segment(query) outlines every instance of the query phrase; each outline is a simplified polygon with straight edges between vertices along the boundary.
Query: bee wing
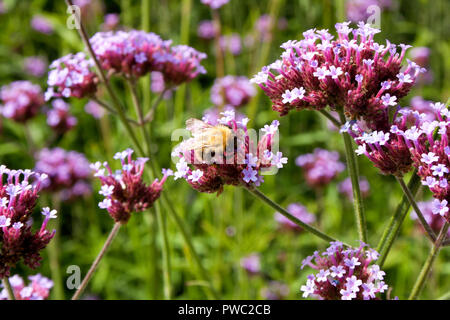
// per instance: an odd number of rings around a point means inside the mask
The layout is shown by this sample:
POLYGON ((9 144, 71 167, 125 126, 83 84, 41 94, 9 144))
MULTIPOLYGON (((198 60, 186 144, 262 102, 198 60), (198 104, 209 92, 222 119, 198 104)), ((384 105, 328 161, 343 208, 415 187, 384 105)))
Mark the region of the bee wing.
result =
POLYGON ((193 135, 201 134, 204 130, 213 128, 213 126, 202 121, 198 119, 193 118, 189 118, 191 119, 186 120, 186 129, 192 132, 193 135))

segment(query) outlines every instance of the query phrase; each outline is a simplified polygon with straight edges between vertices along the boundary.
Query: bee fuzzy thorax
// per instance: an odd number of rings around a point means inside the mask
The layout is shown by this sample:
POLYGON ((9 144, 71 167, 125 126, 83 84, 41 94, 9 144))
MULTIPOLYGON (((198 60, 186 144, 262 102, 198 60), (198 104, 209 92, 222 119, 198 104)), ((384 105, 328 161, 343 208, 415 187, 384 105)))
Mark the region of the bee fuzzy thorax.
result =
POLYGON ((258 186, 263 182, 262 170, 269 168, 282 168, 283 164, 287 163, 287 158, 282 156, 282 152, 272 153, 272 138, 278 131, 279 122, 275 120, 271 125, 267 125, 260 131, 264 133, 258 143, 255 138, 251 137, 247 128, 248 118, 236 122, 234 111, 221 112, 222 118, 219 119, 219 124, 214 126, 198 119, 187 119, 186 128, 191 132, 193 137, 181 143, 172 154, 180 159, 176 165, 177 170, 174 175, 174 179, 184 178, 193 188, 201 192, 216 193, 220 194, 225 185, 243 186, 247 187, 258 186))

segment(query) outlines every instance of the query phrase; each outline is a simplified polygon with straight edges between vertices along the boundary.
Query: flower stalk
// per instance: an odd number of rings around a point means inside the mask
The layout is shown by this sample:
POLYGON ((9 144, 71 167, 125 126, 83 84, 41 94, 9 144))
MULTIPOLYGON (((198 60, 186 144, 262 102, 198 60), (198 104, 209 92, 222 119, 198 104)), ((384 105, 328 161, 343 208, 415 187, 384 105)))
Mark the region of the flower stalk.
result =
MULTIPOLYGON (((399 232, 401 226, 408 212, 410 207, 410 203, 406 195, 404 195, 401 200, 389 222, 388 226, 386 227, 380 240, 377 247, 377 251, 381 254, 378 260, 378 264, 382 267, 393 244, 399 232)), ((420 188, 420 177, 416 174, 418 170, 415 170, 407 186, 409 191, 410 189, 411 195, 415 196, 420 188)))
POLYGON ((108 237, 99 253, 88 271, 81 284, 73 296, 71 300, 78 300, 88 284, 97 268, 100 262, 111 245, 119 230, 122 224, 116 222, 113 227, 108 237))
POLYGON ((5 288, 8 296, 8 300, 16 300, 15 297, 14 293, 8 278, 6 277, 5 276, 2 280, 3 287, 5 288))
POLYGON ((268 205, 285 216, 287 218, 305 230, 324 240, 328 242, 336 241, 338 240, 334 238, 307 224, 303 222, 291 214, 286 210, 278 204, 269 198, 259 190, 256 188, 250 189, 246 188, 252 195, 261 200, 268 205))
POLYGON ((411 293, 408 300, 413 300, 417 299, 427 280, 435 260, 436 259, 441 248, 444 240, 446 238, 448 229, 449 229, 450 223, 446 222, 442 227, 436 240, 433 244, 427 259, 424 264, 420 273, 414 285, 411 293))
MULTIPOLYGON (((357 163, 351 137, 348 133, 344 132, 343 135, 344 142, 349 175, 351 179, 352 184, 353 196, 353 202, 355 215, 357 223, 359 238, 362 242, 367 242, 367 234, 366 219, 365 217, 363 201, 359 185, 359 177, 357 163)), ((346 119, 342 110, 339 114, 341 123, 345 123, 346 119)))
POLYGON ((416 213, 419 220, 423 227, 426 232, 427 237, 433 242, 437 241, 436 240, 436 235, 427 222, 424 217, 414 198, 414 197, 402 178, 398 177, 396 177, 396 179, 400 185, 410 204, 413 208, 416 213))

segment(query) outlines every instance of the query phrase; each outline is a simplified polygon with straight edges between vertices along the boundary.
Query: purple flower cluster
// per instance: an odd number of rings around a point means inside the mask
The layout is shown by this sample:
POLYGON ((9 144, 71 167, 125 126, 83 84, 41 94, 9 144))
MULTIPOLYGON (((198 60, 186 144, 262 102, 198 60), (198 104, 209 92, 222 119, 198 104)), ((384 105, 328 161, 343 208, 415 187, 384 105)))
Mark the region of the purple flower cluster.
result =
MULTIPOLYGON (((426 202, 418 202, 417 204, 426 221, 433 231, 438 234, 445 222, 442 216, 433 213, 434 206, 434 201, 428 201, 426 202)), ((423 232, 425 232, 421 223, 418 222, 418 218, 416 212, 412 210, 411 215, 412 219, 417 221, 417 227, 423 232)), ((450 230, 448 230, 447 237, 450 238, 450 230)))
POLYGON ((93 49, 103 69, 107 70, 109 74, 119 73, 128 78, 136 78, 153 71, 159 71, 163 73, 165 81, 171 85, 177 85, 191 80, 201 73, 206 73, 206 71, 200 63, 207 55, 185 45, 171 46, 171 41, 164 41, 157 35, 153 33, 149 33, 142 31, 132 30, 128 32, 123 31, 111 32, 97 32, 90 40, 93 49))
POLYGON ((437 120, 436 115, 434 110, 431 106, 435 104, 431 101, 425 100, 423 97, 419 96, 415 96, 411 99, 410 104, 410 108, 413 110, 426 115, 426 116, 425 120, 430 121, 437 120))
POLYGON ((365 300, 380 299, 380 294, 386 291, 388 287, 383 280, 385 275, 378 265, 373 263, 378 259, 379 255, 376 251, 370 248, 364 249, 369 246, 361 242, 360 248, 345 248, 341 242, 331 242, 331 245, 321 254, 316 250, 313 255, 303 260, 301 269, 308 266, 318 271, 316 274, 310 274, 305 285, 301 286, 301 290, 304 298, 310 296, 325 300, 365 300))
POLYGON ((45 98, 47 101, 54 97, 63 97, 67 98, 71 97, 80 98, 87 97, 94 94, 97 88, 98 78, 94 70, 93 71, 94 63, 92 59, 88 59, 82 51, 76 54, 70 54, 53 61, 50 66, 47 83, 49 87, 45 94, 45 98))
MULTIPOLYGON (((53 281, 45 277, 40 274, 36 274, 27 278, 31 281, 26 287, 24 281, 19 275, 15 275, 9 278, 9 281, 12 288, 16 300, 43 300, 47 299, 54 284, 53 281)), ((8 295, 5 288, 0 293, 0 300, 8 300, 8 295)))
POLYGON ((40 251, 45 248, 56 232, 47 232, 46 227, 49 220, 56 217, 56 210, 52 210, 45 208, 41 211, 45 218, 39 230, 32 232, 33 221, 31 216, 35 207, 38 196, 38 192, 41 190, 42 184, 47 178, 47 174, 40 174, 27 170, 11 170, 2 165, 0 167, 0 278, 9 276, 10 268, 15 267, 18 262, 23 261, 23 263, 31 268, 36 268, 39 264, 41 259, 40 255, 40 251), (33 183, 29 180, 33 179, 33 183))
POLYGON ((242 49, 242 45, 240 36, 236 33, 232 33, 234 34, 226 35, 222 36, 219 40, 219 43, 222 50, 230 52, 232 55, 236 56, 240 54, 242 49))
POLYGON ((54 29, 52 25, 47 18, 44 17, 40 15, 34 15, 31 21, 31 27, 36 31, 44 34, 49 35, 53 33, 54 29))
POLYGON ((132 160, 132 156, 133 150, 129 149, 115 154, 114 159, 121 161, 122 168, 113 172, 107 162, 102 163, 98 162, 91 164, 91 169, 95 171, 95 176, 100 180, 102 185, 99 193, 105 197, 99 204, 100 209, 106 209, 112 218, 117 222, 123 224, 127 223, 133 212, 142 212, 152 207, 154 202, 160 197, 164 184, 168 176, 173 174, 171 170, 163 170, 163 177, 161 180, 155 179, 152 184, 148 186, 143 182, 142 177, 145 165, 148 160, 147 158, 137 158, 137 160, 132 160))
POLYGON ((411 140, 415 140, 419 138, 419 133, 418 128, 426 115, 406 108, 397 111, 394 115, 390 130, 373 131, 367 130, 359 123, 347 123, 341 128, 341 132, 348 132, 359 146, 355 152, 359 155, 365 154, 371 162, 385 175, 394 175, 400 177, 411 170, 412 160, 410 150, 412 146, 411 140))
POLYGON ((32 57, 27 57, 24 61, 24 66, 25 72, 35 77, 42 77, 47 71, 48 64, 45 58, 44 58, 37 56, 30 56, 32 57))
POLYGON ((213 21, 209 20, 202 20, 204 21, 200 21, 197 30, 197 35, 201 38, 206 40, 210 40, 215 38, 216 37, 218 32, 216 26, 213 21))
POLYGON ((90 40, 93 49, 103 69, 111 73, 120 73, 127 77, 139 77, 148 73, 148 72, 158 70, 158 64, 155 58, 156 54, 162 52, 166 53, 170 46, 171 41, 164 41, 157 35, 153 33, 149 33, 142 31, 132 30, 128 32, 124 31, 110 32, 97 32, 90 40))
POLYGON ((208 6, 213 9, 218 9, 229 2, 231 0, 201 0, 201 4, 202 3, 208 6))
POLYGON ((327 150, 316 148, 313 153, 298 156, 295 161, 296 165, 303 168, 306 181, 311 188, 320 188, 327 185, 341 172, 345 169, 345 165, 339 161, 339 154, 336 152, 331 152, 327 150))
POLYGON ((106 31, 110 31, 115 30, 118 26, 120 22, 120 18, 119 14, 115 13, 108 13, 110 14, 106 14, 104 18, 104 22, 102 26, 102 29, 106 31))
POLYGON ((69 200, 91 194, 91 187, 89 182, 90 174, 90 165, 84 155, 75 151, 67 151, 58 147, 51 149, 44 148, 36 154, 36 160, 35 171, 47 175, 48 179, 42 183, 42 187, 53 192, 60 192, 61 198, 64 202, 69 200))
MULTIPOLYGON (((351 179, 348 177, 338 185, 338 190, 340 193, 345 195, 349 201, 353 201, 353 193, 351 179)), ((368 196, 370 191, 370 187, 369 183, 365 177, 361 176, 359 179, 359 184, 361 195, 364 198, 368 196)))
POLYGON ((63 134, 75 127, 77 123, 77 119, 72 115, 70 113, 69 109, 69 105, 61 99, 56 99, 52 101, 53 108, 47 111, 47 123, 55 132, 59 134, 63 134))
POLYGON ((245 269, 249 274, 253 275, 257 274, 261 272, 261 266, 260 255, 257 253, 253 253, 249 255, 242 258, 241 257, 240 263, 241 267, 245 269))
POLYGON ((158 71, 162 72, 165 81, 168 87, 177 86, 185 82, 189 82, 200 74, 205 74, 206 72, 205 68, 199 63, 208 56, 186 45, 178 45, 171 47, 169 51, 165 53, 157 55, 157 61, 159 65, 158 71))
POLYGON ((256 94, 256 90, 246 77, 242 76, 233 76, 229 75, 222 78, 216 79, 213 86, 211 90, 211 100, 216 106, 220 106, 229 105, 236 108, 242 107, 248 103, 252 97, 256 94))
MULTIPOLYGON (((308 212, 307 208, 302 205, 298 203, 292 203, 287 206, 287 211, 295 217, 301 221, 307 224, 313 223, 316 219, 314 215, 308 212)), ((300 231, 303 229, 295 223, 290 220, 280 213, 276 211, 275 215, 275 219, 279 226, 285 229, 290 230, 300 231)))
MULTIPOLYGON (((219 120, 222 118, 222 114, 221 116, 222 111, 217 107, 213 107, 206 109, 203 113, 202 121, 214 126, 220 124, 219 120)), ((223 107, 223 112, 235 112, 235 118, 236 122, 238 125, 238 127, 242 127, 241 123, 243 122, 241 121, 247 117, 243 114, 239 112, 235 111, 235 108, 231 106, 227 105, 223 107)))
POLYGON ((298 41, 289 41, 280 46, 285 50, 280 59, 262 69, 251 81, 257 83, 272 101, 273 109, 282 115, 286 115, 290 110, 315 109, 320 110, 328 106, 333 110, 343 109, 347 117, 352 120, 361 119, 365 120, 368 126, 373 129, 386 129, 389 107, 397 105, 397 100, 403 97, 408 93, 416 78, 424 69, 408 59, 408 66, 402 71, 402 64, 406 51, 410 46, 400 44, 401 52, 397 51, 397 46, 386 40, 386 45, 377 44, 373 39, 374 35, 380 31, 360 22, 357 29, 350 28, 350 22, 336 23, 337 39, 326 30, 311 29, 303 33, 305 39, 298 41))
POLYGON ((182 177, 195 189, 201 192, 220 194, 223 190, 224 185, 229 185, 251 187, 259 186, 264 180, 262 175, 263 171, 282 168, 287 162, 287 158, 280 152, 272 153, 272 144, 274 136, 278 134, 279 121, 275 120, 270 125, 266 125, 261 130, 263 135, 257 143, 251 138, 247 128, 248 118, 244 118, 238 124, 234 111, 227 111, 220 113, 224 116, 219 119, 220 126, 213 127, 205 123, 202 128, 197 128, 201 133, 188 127, 194 137, 184 141, 177 146, 172 153, 172 156, 179 159, 176 165, 177 170, 174 175, 175 180, 182 177), (218 148, 204 148, 199 142, 209 144, 208 139, 212 139, 212 143, 218 148))
POLYGON ((414 134, 406 135, 406 132, 399 131, 397 135, 404 136, 406 141, 411 149, 412 158, 414 167, 418 169, 418 174, 421 178, 423 185, 428 187, 432 193, 434 198, 432 212, 434 214, 443 217, 450 222, 449 204, 450 198, 450 186, 448 183, 450 176, 450 147, 449 143, 450 133, 450 115, 449 111, 444 104, 440 103, 430 104, 435 111, 437 120, 430 121, 425 119, 419 126, 410 127, 409 131, 413 131, 414 134))
POLYGON ((374 11, 369 9, 370 6, 376 6, 381 9, 388 9, 392 7, 392 0, 346 0, 346 6, 347 18, 352 21, 356 22, 366 20, 368 19, 370 15, 374 13, 374 11))
POLYGON ((99 119, 103 117, 106 113, 105 109, 96 102, 91 100, 85 105, 84 109, 85 111, 85 112, 93 116, 94 118, 99 119))
POLYGON ((5 117, 21 123, 25 122, 36 115, 44 104, 44 98, 41 89, 38 85, 35 85, 28 81, 16 81, 4 86, 0 90, 0 101, 3 103, 0 106, 0 112, 5 117))

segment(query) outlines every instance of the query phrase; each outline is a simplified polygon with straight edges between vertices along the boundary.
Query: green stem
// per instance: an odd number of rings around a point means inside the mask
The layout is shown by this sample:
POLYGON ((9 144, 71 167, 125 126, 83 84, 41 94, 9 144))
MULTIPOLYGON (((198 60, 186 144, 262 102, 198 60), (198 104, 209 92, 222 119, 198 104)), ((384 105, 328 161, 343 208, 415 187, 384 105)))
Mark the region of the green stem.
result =
POLYGON ((399 183, 410 204, 413 208, 414 209, 419 220, 423 227, 426 232, 426 234, 431 241, 434 242, 436 241, 436 236, 434 232, 425 219, 413 196, 411 192, 405 184, 403 179, 399 177, 396 177, 396 179, 399 183))
POLYGON ((322 109, 318 111, 332 122, 339 130, 342 124, 339 120, 332 116, 328 111, 322 109))
MULTIPOLYGON (((82 25, 81 20, 78 20, 79 25, 78 32, 88 51, 90 55, 93 60, 98 74, 101 80, 105 86, 110 96, 114 106, 116 112, 129 135, 134 145, 142 155, 144 153, 129 123, 119 100, 111 86, 108 79, 103 71, 89 41, 86 31, 83 24, 82 25)), ((73 6, 73 1, 71 0, 66 0, 67 6, 73 6)))
MULTIPOLYGON (((389 222, 389 223, 385 229, 376 249, 380 254, 377 264, 382 267, 393 244, 399 232, 401 226, 408 212, 410 207, 410 203, 404 194, 401 200, 389 222)), ((411 195, 415 196, 420 188, 420 179, 417 174, 417 170, 415 170, 407 186, 411 193, 411 195)))
POLYGON ((328 242, 336 241, 338 240, 334 238, 307 224, 303 222, 291 214, 277 203, 270 199, 260 191, 257 189, 252 189, 246 188, 250 193, 274 209, 279 212, 291 221, 307 231, 328 242))
POLYGON ((16 300, 14 293, 14 292, 11 286, 8 278, 6 277, 5 276, 2 280, 3 287, 5 288, 8 296, 8 300, 16 300))
POLYGON ((80 286, 75 293, 72 298, 72 300, 78 300, 81 295, 84 291, 87 285, 92 277, 100 262, 103 257, 117 234, 121 226, 121 224, 117 222, 116 222, 113 227, 108 237, 99 253, 88 271, 80 286))
POLYGON ((442 227, 439 233, 437 240, 433 244, 427 259, 424 264, 420 273, 414 285, 411 293, 408 299, 413 300, 417 299, 420 293, 423 288, 431 270, 435 260, 437 257, 441 247, 441 245, 446 236, 450 225, 447 221, 442 227))
MULTIPOLYGON (((155 208, 158 225, 161 232, 162 242, 163 273, 164 285, 164 295, 167 300, 171 300, 171 273, 170 252, 168 242, 167 227, 165 222, 165 218, 163 217, 159 203, 155 203, 155 208)), ((142 107, 137 93, 136 82, 132 80, 128 81, 130 86, 131 94, 134 106, 135 106, 138 117, 139 122, 144 125, 140 126, 146 143, 147 149, 147 153, 150 158, 151 154, 151 142, 150 138, 149 133, 144 123, 144 119, 142 107)), ((152 166, 151 175, 152 181, 155 177, 156 172, 152 166)))
MULTIPOLYGON (((365 215, 364 210, 363 200, 361 194, 359 184, 359 177, 357 163, 355 154, 352 143, 352 138, 346 131, 343 135, 344 142, 348 169, 352 184, 353 196, 353 202, 355 215, 357 223, 358 231, 359 236, 360 240, 367 243, 367 231, 365 215)), ((345 123, 346 119, 342 110, 339 114, 341 123, 345 123)))
POLYGON ((202 264, 200 259, 193 245, 190 234, 188 230, 185 226, 182 220, 173 207, 172 204, 167 197, 165 193, 162 193, 162 199, 169 210, 168 212, 174 220, 181 232, 187 246, 190 252, 193 257, 198 269, 198 277, 203 280, 210 285, 205 288, 208 288, 208 295, 214 299, 218 299, 218 295, 215 291, 212 285, 209 277, 209 273, 206 270, 202 264))
MULTIPOLYGON (((88 50, 96 65, 97 71, 106 87, 117 110, 117 113, 128 134, 132 140, 133 144, 137 148, 137 153, 143 156, 145 155, 144 151, 136 137, 118 101, 117 97, 111 87, 108 80, 103 72, 89 42, 87 35, 81 21, 78 21, 80 26, 79 33, 88 50)), ((167 208, 169 208, 169 212, 175 220, 178 228, 181 230, 183 237, 191 252, 198 267, 201 271, 200 277, 204 278, 206 276, 206 272, 191 242, 189 234, 181 218, 178 216, 168 200, 165 193, 163 193, 162 197, 167 208)), ((182 24, 182 33, 184 31, 188 40, 189 28, 184 28, 189 26, 190 8, 191 0, 184 0, 183 2, 185 6, 183 10, 184 14, 182 20, 186 17, 187 21, 186 23, 182 24)), ((208 281, 211 286, 208 287, 210 295, 217 299, 217 295, 211 285, 211 281, 208 281)), ((184 102, 184 92, 180 97, 180 103, 184 102)), ((66 2, 69 6, 73 4, 72 0, 66 0, 66 2)), ((150 161, 152 170, 154 170, 154 161, 150 161)), ((180 90, 178 90, 177 98, 180 93, 180 90)))
MULTIPOLYGON (((53 222, 53 226, 56 232, 54 237, 48 246, 48 251, 50 267, 52 278, 55 284, 54 287, 54 297, 58 300, 65 300, 63 280, 61 272, 60 259, 60 242, 61 236, 60 232, 61 226, 61 215, 53 222)), ((56 194, 52 199, 53 208, 60 212, 60 194, 56 194)))

